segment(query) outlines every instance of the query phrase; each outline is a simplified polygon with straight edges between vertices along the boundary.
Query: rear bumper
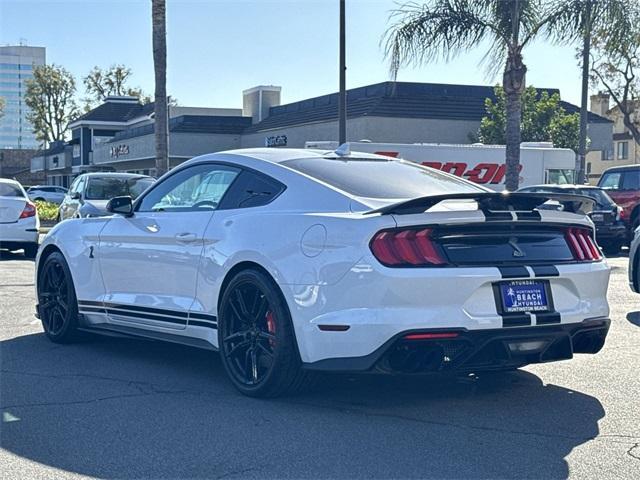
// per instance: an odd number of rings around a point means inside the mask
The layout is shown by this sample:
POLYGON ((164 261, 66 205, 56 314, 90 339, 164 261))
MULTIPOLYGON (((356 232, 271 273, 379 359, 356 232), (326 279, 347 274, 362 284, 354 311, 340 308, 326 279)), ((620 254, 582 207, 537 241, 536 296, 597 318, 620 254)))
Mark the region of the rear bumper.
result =
MULTIPOLYGON (((529 364, 550 362, 572 358, 574 353, 597 353, 603 347, 611 321, 605 317, 584 320, 580 323, 530 327, 483 330, 447 329, 447 333, 458 335, 453 338, 441 338, 410 340, 405 338, 408 334, 427 333, 423 331, 405 331, 395 336, 369 355, 359 357, 333 358, 304 364, 304 368, 311 370, 388 373, 395 374, 458 373, 516 368, 529 364)), ((442 333, 444 330, 432 331, 428 333, 442 333)))
POLYGON ((27 243, 38 243, 39 218, 35 217, 30 217, 11 223, 2 223, 0 229, 1 234, 0 238, 0 242, 3 248, 21 248, 21 245, 27 243))
POLYGON ((608 242, 625 242, 627 239, 627 227, 622 223, 621 222, 611 225, 596 225, 596 239, 599 243, 608 242))

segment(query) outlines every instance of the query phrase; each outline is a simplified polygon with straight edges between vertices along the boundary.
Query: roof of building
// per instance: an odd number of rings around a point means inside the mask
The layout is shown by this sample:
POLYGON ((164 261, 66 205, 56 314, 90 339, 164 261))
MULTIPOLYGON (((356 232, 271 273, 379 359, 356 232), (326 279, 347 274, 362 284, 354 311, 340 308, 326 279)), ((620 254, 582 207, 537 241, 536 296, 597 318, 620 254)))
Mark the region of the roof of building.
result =
MULTIPOLYGON (((183 115, 169 119, 169 131, 174 132, 199 133, 218 134, 241 134, 250 125, 252 121, 251 117, 227 116, 187 115, 183 115)), ((117 133, 110 142, 117 142, 126 139, 153 134, 155 123, 138 127, 130 128, 117 133)))
POLYGON ((117 122, 127 122, 138 117, 151 114, 154 109, 154 103, 142 104, 135 102, 117 102, 107 101, 76 119, 73 123, 84 121, 117 122))
POLYGON ((53 155, 58 154, 64 152, 67 145, 65 141, 56 141, 50 143, 49 148, 37 152, 35 156, 36 158, 39 157, 53 155))
MULTIPOLYGON (((486 114, 485 105, 485 98, 495 99, 494 86, 457 85, 402 82, 384 82, 376 84, 347 90, 347 118, 366 116, 430 119, 444 119, 478 121, 486 114)), ((269 116, 259 123, 247 129, 246 133, 315 122, 337 120, 338 116, 338 93, 326 95, 284 105, 271 107, 269 116)), ((608 119, 589 112, 589 123, 611 123, 608 119)), ((579 111, 578 107, 562 100, 561 104, 569 114, 579 111)), ((538 89, 538 92, 560 93, 558 89, 538 89)))

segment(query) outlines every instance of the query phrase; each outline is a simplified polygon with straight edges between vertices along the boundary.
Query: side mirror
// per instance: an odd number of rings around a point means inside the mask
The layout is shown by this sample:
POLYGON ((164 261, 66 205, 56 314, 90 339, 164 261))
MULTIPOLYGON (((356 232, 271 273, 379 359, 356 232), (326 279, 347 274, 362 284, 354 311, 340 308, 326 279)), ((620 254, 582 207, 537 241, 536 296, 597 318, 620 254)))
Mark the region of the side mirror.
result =
POLYGON ((76 191, 70 194, 70 198, 74 200, 78 200, 81 199, 81 193, 76 191))
POLYGON ((107 212, 119 214, 127 216, 133 215, 133 202, 131 196, 120 196, 112 198, 107 204, 106 207, 107 212))

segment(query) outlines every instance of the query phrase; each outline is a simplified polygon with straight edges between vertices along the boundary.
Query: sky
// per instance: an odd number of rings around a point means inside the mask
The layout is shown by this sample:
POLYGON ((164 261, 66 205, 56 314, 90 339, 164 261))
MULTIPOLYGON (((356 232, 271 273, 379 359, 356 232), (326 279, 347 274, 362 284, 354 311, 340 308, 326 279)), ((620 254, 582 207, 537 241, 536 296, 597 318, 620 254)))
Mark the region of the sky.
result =
MULTIPOLYGON (((338 91, 338 0, 167 0, 168 92, 183 106, 241 108, 242 90, 259 85, 278 85, 282 87, 282 104, 338 91)), ((26 44, 47 47, 47 62, 62 65, 76 77, 80 98, 84 93, 81 78, 97 65, 103 67, 118 63, 124 64, 132 69, 131 85, 153 94, 153 67, 151 37, 151 0, 0 0, 0 44, 26 44)), ((352 88, 390 80, 389 67, 380 42, 389 24, 389 13, 399 5, 395 0, 347 0, 347 87, 352 88)), ((575 56, 575 46, 555 46, 539 40, 523 52, 528 67, 527 84, 547 88, 559 88, 564 99, 578 105, 580 96, 580 73, 575 56)), ((488 74, 486 65, 481 65, 485 50, 482 46, 458 56, 447 63, 442 61, 400 70, 398 81, 486 85, 493 85, 501 81, 500 74, 488 74)))

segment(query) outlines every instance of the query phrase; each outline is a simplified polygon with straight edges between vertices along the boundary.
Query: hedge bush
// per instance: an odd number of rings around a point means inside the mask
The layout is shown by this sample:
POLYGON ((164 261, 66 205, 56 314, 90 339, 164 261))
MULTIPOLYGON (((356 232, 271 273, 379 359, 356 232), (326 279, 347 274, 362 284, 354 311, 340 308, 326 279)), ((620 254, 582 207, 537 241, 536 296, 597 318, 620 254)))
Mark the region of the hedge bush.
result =
POLYGON ((43 201, 35 201, 36 206, 39 217, 42 220, 50 220, 55 221, 58 216, 58 206, 54 203, 47 202, 43 201))

